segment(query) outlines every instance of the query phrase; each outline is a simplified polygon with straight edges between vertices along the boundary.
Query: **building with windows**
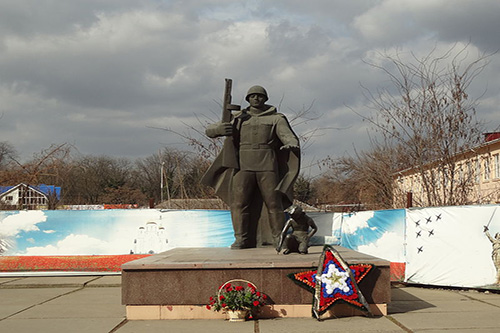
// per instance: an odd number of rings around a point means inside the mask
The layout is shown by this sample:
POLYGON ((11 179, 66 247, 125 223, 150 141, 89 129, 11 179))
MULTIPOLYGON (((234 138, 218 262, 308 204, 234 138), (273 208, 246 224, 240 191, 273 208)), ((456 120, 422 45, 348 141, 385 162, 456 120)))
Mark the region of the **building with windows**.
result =
POLYGON ((429 202, 429 192, 441 199, 433 201, 447 203, 446 196, 454 195, 462 196, 459 201, 463 204, 489 204, 500 203, 500 133, 485 133, 485 140, 483 144, 456 155, 454 161, 455 168, 454 173, 439 171, 437 163, 431 163, 423 167, 415 167, 400 171, 393 175, 393 206, 397 208, 414 206, 419 207, 431 206, 429 202), (426 174, 427 183, 424 184, 422 173, 426 174), (445 178, 453 174, 453 181, 445 178), (451 191, 452 182, 455 189, 451 191))
POLYGON ((0 186, 0 203, 3 208, 12 209, 48 209, 51 200, 60 200, 61 188, 51 185, 45 185, 45 184, 34 186, 21 183, 14 186, 0 186))

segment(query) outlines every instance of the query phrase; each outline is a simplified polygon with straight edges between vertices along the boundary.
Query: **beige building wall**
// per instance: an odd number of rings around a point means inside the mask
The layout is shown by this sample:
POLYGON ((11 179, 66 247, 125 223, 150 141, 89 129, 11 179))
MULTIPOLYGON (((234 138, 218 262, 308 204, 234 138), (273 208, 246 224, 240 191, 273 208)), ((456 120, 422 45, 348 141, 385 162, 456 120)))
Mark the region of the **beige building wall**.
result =
MULTIPOLYGON (((487 142, 480 146, 458 155, 458 159, 455 170, 455 184, 459 183, 467 184, 467 190, 463 191, 464 195, 464 204, 489 204, 500 203, 500 138, 492 141, 487 142)), ((394 208, 403 208, 407 206, 409 193, 411 193, 412 201, 414 207, 424 207, 429 206, 429 201, 427 197, 420 171, 417 167, 398 172, 394 176, 394 197, 393 204, 394 208)), ((442 179, 442 175, 438 171, 436 165, 430 164, 424 167, 424 169, 428 176, 432 176, 435 180, 429 186, 440 195, 445 203, 444 197, 446 194, 445 188, 450 183, 442 179)))

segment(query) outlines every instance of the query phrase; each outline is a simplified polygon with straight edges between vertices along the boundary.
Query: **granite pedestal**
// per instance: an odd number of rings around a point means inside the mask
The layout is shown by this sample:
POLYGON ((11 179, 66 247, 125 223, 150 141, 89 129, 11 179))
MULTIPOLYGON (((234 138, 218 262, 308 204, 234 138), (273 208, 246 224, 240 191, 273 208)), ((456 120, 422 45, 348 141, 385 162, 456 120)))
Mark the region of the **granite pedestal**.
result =
MULTIPOLYGON (((296 285, 286 274, 317 269, 319 258, 322 252, 322 246, 310 247, 308 255, 292 254, 279 256, 273 248, 257 248, 241 250, 232 250, 228 248, 177 248, 155 255, 127 263, 122 266, 122 304, 126 305, 128 320, 165 319, 185 319, 224 318, 223 314, 206 310, 205 305, 209 302, 209 297, 216 294, 219 286, 228 280, 239 279, 250 281, 256 285, 258 289, 268 295, 273 304, 266 306, 258 317, 311 317, 312 293, 296 285)), ((376 266, 359 285, 374 315, 387 315, 387 305, 390 301, 390 262, 341 247, 334 247, 348 264, 369 263, 376 266)), ((363 314, 346 305, 340 304, 335 306, 324 316, 350 316, 363 314)))

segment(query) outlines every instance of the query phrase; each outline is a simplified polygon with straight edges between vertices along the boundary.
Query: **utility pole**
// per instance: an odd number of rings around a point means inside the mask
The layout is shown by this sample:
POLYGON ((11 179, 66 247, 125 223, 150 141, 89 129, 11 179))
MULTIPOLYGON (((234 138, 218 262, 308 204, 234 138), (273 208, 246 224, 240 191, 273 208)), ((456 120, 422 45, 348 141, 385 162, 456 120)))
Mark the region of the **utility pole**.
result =
POLYGON ((164 185, 163 181, 164 175, 164 166, 165 162, 161 162, 160 171, 160 191, 161 189, 160 195, 160 199, 162 203, 163 201, 163 191, 164 185))

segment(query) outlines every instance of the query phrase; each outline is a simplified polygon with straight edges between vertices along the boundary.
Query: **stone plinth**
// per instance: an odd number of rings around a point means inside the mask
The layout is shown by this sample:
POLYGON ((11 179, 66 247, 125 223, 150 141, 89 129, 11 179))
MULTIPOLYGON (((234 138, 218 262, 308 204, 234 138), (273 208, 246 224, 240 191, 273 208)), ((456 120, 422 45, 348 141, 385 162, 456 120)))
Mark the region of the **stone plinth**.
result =
MULTIPOLYGON (((218 287, 228 280, 239 279, 250 281, 256 285, 258 289, 266 293, 274 304, 263 310, 263 317, 311 317, 312 293, 300 287, 287 277, 288 274, 317 268, 322 247, 317 246, 309 248, 309 254, 305 255, 296 254, 278 255, 273 248, 260 248, 240 250, 232 250, 228 248, 177 248, 152 256, 127 263, 122 266, 122 303, 127 305, 127 319, 168 319, 191 318, 221 318, 220 314, 204 309, 210 297, 216 294, 218 287)), ((390 262, 341 247, 335 247, 348 264, 369 263, 376 266, 358 286, 376 315, 385 315, 387 305, 390 301, 390 262)), ((349 307, 333 306, 339 310, 335 315, 357 315, 349 307)))

